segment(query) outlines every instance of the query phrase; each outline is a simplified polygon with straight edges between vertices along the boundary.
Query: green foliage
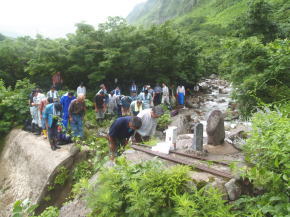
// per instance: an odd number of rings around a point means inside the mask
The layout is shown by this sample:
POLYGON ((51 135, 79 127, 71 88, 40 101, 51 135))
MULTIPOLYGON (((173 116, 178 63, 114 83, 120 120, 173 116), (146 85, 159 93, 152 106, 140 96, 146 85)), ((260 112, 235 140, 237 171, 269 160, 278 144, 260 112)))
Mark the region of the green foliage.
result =
POLYGON ((68 170, 66 167, 63 166, 59 168, 58 173, 54 180, 54 184, 64 185, 64 184, 67 179, 69 175, 68 170))
POLYGON ((273 22, 271 17, 272 9, 271 5, 264 0, 253 0, 249 2, 249 7, 247 12, 239 17, 237 19, 236 23, 234 24, 234 28, 236 32, 236 35, 246 37, 255 36, 260 37, 263 41, 264 42, 269 42, 273 40, 277 37, 278 31, 277 25, 273 22))
POLYGON ((188 175, 189 168, 184 166, 176 166, 169 169, 164 167, 159 161, 150 161, 135 165, 131 165, 122 159, 118 159, 117 166, 111 168, 107 168, 101 171, 100 175, 95 187, 89 190, 88 203, 93 212, 90 216, 132 216, 136 217, 141 216, 192 216, 196 213, 200 216, 230 216, 229 207, 225 206, 221 199, 220 194, 212 189, 207 190, 191 188, 188 185, 189 178, 188 175), (184 215, 186 213, 189 215, 184 215))
POLYGON ((73 171, 73 180, 76 182, 83 178, 90 178, 93 174, 93 166, 91 162, 89 161, 83 161, 79 163, 78 163, 75 167, 73 171))
POLYGON ((251 136, 247 141, 244 150, 246 156, 246 160, 252 167, 246 169, 244 175, 252 181, 256 187, 264 189, 264 193, 256 198, 245 197, 245 198, 238 201, 237 206, 242 207, 248 212, 242 216, 247 216, 247 214, 255 210, 256 216, 264 216, 268 215, 273 216, 286 216, 289 212, 289 203, 290 187, 289 183, 290 171, 289 156, 290 144, 289 113, 283 113, 275 111, 271 111, 267 109, 266 112, 259 112, 253 116, 253 129, 251 132, 251 136))
POLYGON ((12 211, 12 217, 25 217, 32 216, 34 213, 34 211, 37 207, 37 205, 32 205, 28 199, 21 201, 19 200, 14 203, 12 211))
POLYGON ((290 44, 289 40, 275 40, 275 41, 264 46, 256 37, 240 41, 236 39, 228 40, 224 42, 224 49, 225 51, 222 56, 222 62, 220 65, 219 69, 226 77, 232 81, 234 86, 238 88, 234 93, 234 97, 239 101, 241 113, 245 116, 255 109, 255 106, 263 106, 265 104, 275 103, 290 100, 290 94, 289 87, 290 82, 287 69, 290 67, 290 44))
POLYGON ((152 146, 156 145, 159 141, 159 139, 155 137, 149 137, 151 138, 147 141, 144 141, 144 144, 147 145, 152 146))
POLYGON ((58 217, 59 215, 59 209, 56 207, 50 206, 45 209, 40 215, 34 215, 35 210, 37 207, 37 205, 32 205, 28 199, 27 199, 23 201, 19 200, 14 203, 11 217, 58 217))
POLYGON ((211 187, 207 188, 204 187, 200 189, 193 189, 193 191, 189 193, 186 193, 182 195, 177 195, 173 197, 176 206, 175 210, 179 217, 188 216, 211 217, 224 216, 231 217, 236 216, 230 212, 231 206, 224 205, 225 201, 221 199, 222 197, 221 193, 216 189, 211 187))
POLYGON ((53 206, 51 206, 47 207, 39 216, 36 217, 59 217, 59 210, 58 208, 53 206))
POLYGON ((31 92, 31 90, 35 87, 34 84, 31 84, 28 79, 21 80, 17 81, 14 89, 5 86, 4 81, 0 79, 0 120, 1 118, 0 127, 0 137, 4 136, 10 129, 18 125, 23 123, 25 119, 29 118, 29 112, 28 97, 31 92))
POLYGON ((78 182, 74 184, 71 192, 71 198, 74 198, 86 191, 88 188, 89 190, 89 182, 87 178, 81 178, 78 182))
POLYGON ((169 113, 165 113, 160 117, 158 118, 157 129, 163 131, 168 127, 172 120, 171 121, 171 117, 169 113))

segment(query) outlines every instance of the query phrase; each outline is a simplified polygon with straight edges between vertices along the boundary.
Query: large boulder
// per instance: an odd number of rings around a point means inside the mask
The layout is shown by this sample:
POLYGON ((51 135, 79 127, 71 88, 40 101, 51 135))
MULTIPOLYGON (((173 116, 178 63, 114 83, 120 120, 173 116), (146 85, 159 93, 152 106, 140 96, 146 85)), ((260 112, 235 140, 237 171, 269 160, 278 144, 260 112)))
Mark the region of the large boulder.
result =
POLYGON ((234 179, 231 179, 230 181, 225 184, 225 187, 229 197, 229 199, 233 201, 238 199, 242 193, 242 191, 241 187, 238 182, 234 179))
POLYGON ((28 198, 34 204, 39 203, 44 195, 43 196, 46 187, 53 177, 53 175, 57 172, 59 167, 63 165, 67 166, 73 163, 73 157, 79 151, 72 145, 67 145, 56 151, 52 151, 48 142, 40 137, 18 129, 14 129, 7 137, 4 146, 4 148, 0 156, 0 204, 0 216, 3 217, 10 216, 10 210, 13 204, 17 200, 23 200, 28 198))
POLYGON ((225 137, 224 119, 223 116, 222 112, 218 110, 214 110, 209 116, 207 123, 206 131, 208 136, 208 139, 207 144, 216 145, 218 145, 223 144, 225 137))

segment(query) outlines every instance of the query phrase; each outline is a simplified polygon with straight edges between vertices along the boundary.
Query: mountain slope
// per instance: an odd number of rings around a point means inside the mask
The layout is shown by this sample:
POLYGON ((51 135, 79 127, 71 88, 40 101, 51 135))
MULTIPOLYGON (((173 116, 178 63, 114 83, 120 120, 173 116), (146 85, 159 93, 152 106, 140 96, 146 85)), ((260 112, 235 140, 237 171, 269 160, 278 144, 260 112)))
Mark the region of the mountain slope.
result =
POLYGON ((200 0, 148 0, 147 2, 137 5, 129 15, 128 14, 127 21, 131 24, 141 24, 145 25, 156 24, 160 24, 166 21, 175 17, 180 16, 189 12, 190 12, 193 7, 197 5, 200 0))
MULTIPOLYGON (((217 24, 222 26, 226 26, 234 21, 233 20, 248 10, 250 0, 146 0, 148 1, 135 7, 135 9, 128 15, 127 19, 130 24, 150 26, 152 24, 160 24, 170 19, 174 18, 176 23, 184 23, 188 25, 195 22, 197 18, 203 22, 201 23, 212 24, 217 24)), ((275 17, 276 19, 289 24, 290 4, 290 0, 264 0, 273 6, 275 17)))

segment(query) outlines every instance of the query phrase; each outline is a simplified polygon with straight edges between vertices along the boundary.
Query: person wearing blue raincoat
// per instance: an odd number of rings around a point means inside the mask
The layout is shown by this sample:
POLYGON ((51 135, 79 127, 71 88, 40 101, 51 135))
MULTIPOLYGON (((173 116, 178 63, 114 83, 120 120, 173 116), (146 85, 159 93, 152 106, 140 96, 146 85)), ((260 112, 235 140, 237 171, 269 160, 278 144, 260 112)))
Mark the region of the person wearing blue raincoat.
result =
POLYGON ((74 92, 70 92, 67 94, 62 96, 60 102, 62 106, 63 110, 62 117, 63 121, 62 122, 64 127, 66 128, 68 127, 69 115, 69 111, 68 113, 69 106, 72 100, 76 99, 76 98, 73 93, 74 92))

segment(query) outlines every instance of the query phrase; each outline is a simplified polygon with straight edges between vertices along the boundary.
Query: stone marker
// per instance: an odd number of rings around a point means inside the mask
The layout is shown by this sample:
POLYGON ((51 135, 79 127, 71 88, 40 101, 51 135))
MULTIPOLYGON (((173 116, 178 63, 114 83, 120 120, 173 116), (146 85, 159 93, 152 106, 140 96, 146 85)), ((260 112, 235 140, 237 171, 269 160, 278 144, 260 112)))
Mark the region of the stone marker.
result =
POLYGON ((199 123, 197 123, 194 128, 194 133, 193 144, 192 146, 193 150, 198 151, 203 151, 203 124, 199 123))
POLYGON ((218 110, 214 110, 210 115, 207 121, 207 125, 206 130, 208 136, 208 140, 207 144, 218 145, 223 144, 225 137, 224 119, 223 116, 222 112, 218 110))

